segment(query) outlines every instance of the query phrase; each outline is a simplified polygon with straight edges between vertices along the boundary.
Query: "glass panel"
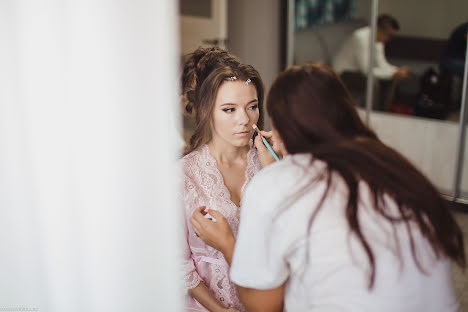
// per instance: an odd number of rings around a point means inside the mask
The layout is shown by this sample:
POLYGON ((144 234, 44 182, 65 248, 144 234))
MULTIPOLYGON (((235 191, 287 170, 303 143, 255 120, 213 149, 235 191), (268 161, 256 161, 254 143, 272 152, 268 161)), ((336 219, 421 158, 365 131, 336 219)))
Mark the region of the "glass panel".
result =
POLYGON ((377 27, 376 34, 376 42, 375 95, 373 102, 373 109, 408 116, 413 116, 458 122, 460 113, 461 88, 463 77, 463 64, 459 62, 459 58, 463 58, 464 46, 459 44, 467 38, 462 25, 467 21, 468 1, 462 0, 441 1, 437 0, 379 0, 379 14, 388 14, 394 18, 397 23, 387 22, 382 19, 381 27, 377 27), (407 75, 407 70, 411 71, 411 75, 407 75))
MULTIPOLYGON (((423 171, 442 193, 453 196, 457 160, 461 95, 463 78, 452 68, 446 65, 453 52, 453 36, 461 25, 466 22, 466 13, 468 9, 468 2, 464 0, 441 1, 435 0, 379 0, 379 14, 389 14, 396 20, 399 27, 394 27, 393 22, 384 23, 377 27, 375 48, 376 54, 374 89, 372 104, 371 124, 383 141, 396 149, 412 161, 419 169, 423 171), (405 78, 404 67, 410 68, 411 74, 405 78), (392 34, 391 30, 400 29, 392 34)), ((464 39, 466 44, 466 32, 464 39)))
MULTIPOLYGON (((452 50, 458 45, 453 43, 457 36, 459 27, 467 20, 468 0, 441 1, 437 0, 338 0, 334 1, 290 0, 290 4, 294 3, 293 18, 293 44, 288 45, 288 62, 292 58, 294 64, 320 61, 330 64, 341 77, 353 96, 357 105, 364 106, 366 101, 367 75, 369 64, 370 46, 374 49, 378 66, 373 68, 374 80, 371 84, 374 97, 369 101, 373 109, 370 118, 370 124, 382 140, 403 154, 411 161, 434 183, 441 193, 453 195, 457 161, 459 130, 460 102, 463 80, 456 67, 457 62, 447 58, 455 54, 452 50), (377 14, 387 14, 394 17, 395 21, 391 18, 380 19, 381 31, 376 30, 376 40, 370 40, 369 28, 372 4, 377 4, 377 14)), ((463 173, 463 190, 468 196, 468 164, 463 173)), ((464 37, 457 37, 466 40, 466 32, 464 37)))

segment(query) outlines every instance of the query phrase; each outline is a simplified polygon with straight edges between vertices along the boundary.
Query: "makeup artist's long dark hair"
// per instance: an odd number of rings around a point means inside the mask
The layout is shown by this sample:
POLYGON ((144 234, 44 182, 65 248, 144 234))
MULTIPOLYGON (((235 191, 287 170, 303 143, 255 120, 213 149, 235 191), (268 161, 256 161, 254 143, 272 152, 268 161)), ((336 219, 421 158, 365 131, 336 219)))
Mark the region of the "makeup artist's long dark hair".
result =
POLYGON ((257 123, 258 127, 262 130, 264 119, 263 103, 264 95, 264 87, 259 73, 253 66, 245 64, 237 57, 218 47, 211 48, 199 48, 193 52, 184 57, 183 70, 181 79, 183 102, 186 112, 195 116, 196 128, 190 140, 190 145, 186 152, 186 154, 196 149, 210 140, 211 136, 211 131, 210 124, 215 100, 219 88, 226 78, 234 76, 241 80, 245 80, 250 79, 256 88, 258 100, 259 116, 257 123))
MULTIPOLYGON (((441 198, 433 185, 403 156, 381 142, 373 131, 363 124, 347 90, 337 75, 328 66, 321 64, 310 64, 301 66, 294 66, 279 75, 269 91, 267 102, 267 110, 289 153, 307 153, 327 164, 327 171, 324 177, 328 184, 323 200, 330 189, 331 177, 334 172, 342 177, 349 191, 349 196, 344 210, 351 231, 360 241, 367 255, 371 268, 369 287, 374 285, 376 263, 373 251, 362 231, 358 218, 360 197, 357 184, 362 181, 369 185, 373 199, 373 206, 376 211, 393 224, 404 222, 410 238, 411 249, 415 262, 422 271, 415 253, 416 248, 410 228, 410 223, 416 223, 424 237, 428 240, 436 255, 443 255, 450 258, 462 267, 466 265, 462 233, 450 212, 445 201, 441 198), (385 208, 384 194, 391 196, 397 205, 401 216, 396 217, 385 208)), ((308 226, 313 226, 313 214, 308 226)))

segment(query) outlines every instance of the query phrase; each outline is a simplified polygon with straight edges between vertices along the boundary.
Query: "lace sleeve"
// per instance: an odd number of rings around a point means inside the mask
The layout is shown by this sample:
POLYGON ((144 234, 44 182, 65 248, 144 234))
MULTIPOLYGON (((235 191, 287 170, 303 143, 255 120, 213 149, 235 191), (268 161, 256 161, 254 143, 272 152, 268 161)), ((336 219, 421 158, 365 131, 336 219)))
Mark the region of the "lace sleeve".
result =
POLYGON ((193 194, 193 185, 192 180, 185 176, 184 183, 183 202, 185 226, 186 243, 185 250, 186 248, 185 257, 183 263, 183 269, 184 283, 187 290, 192 289, 199 285, 199 283, 203 281, 196 270, 195 264, 192 255, 189 242, 189 235, 188 223, 187 221, 190 216, 187 216, 187 211, 191 211, 189 208, 196 197, 196 194, 193 194))
POLYGON ((185 286, 187 290, 192 289, 199 285, 199 284, 202 280, 196 270, 192 259, 188 259, 184 261, 184 278, 185 286))

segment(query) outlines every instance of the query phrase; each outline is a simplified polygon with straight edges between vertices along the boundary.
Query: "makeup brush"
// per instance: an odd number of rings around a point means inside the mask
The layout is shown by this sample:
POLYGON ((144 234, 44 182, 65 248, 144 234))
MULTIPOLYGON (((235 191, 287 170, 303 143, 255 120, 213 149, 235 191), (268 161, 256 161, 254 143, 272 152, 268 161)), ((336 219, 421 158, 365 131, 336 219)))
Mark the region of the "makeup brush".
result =
POLYGON ((272 148, 265 138, 261 135, 259 130, 257 126, 254 124, 252 126, 255 132, 261 137, 263 142, 267 148, 273 156, 276 161, 280 161, 280 160, 276 154, 273 150, 272 148))

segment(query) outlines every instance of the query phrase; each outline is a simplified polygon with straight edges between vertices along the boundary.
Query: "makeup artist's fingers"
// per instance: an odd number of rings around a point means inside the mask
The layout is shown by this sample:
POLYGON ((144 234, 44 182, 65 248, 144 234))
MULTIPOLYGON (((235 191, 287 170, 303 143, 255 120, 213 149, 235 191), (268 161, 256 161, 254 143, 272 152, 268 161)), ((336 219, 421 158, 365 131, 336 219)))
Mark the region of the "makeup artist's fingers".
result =
POLYGON ((260 149, 266 149, 266 147, 263 142, 260 135, 257 135, 254 140, 254 145, 257 149, 258 150, 260 151, 260 149))
POLYGON ((273 131, 261 131, 261 135, 266 139, 272 148, 275 152, 277 154, 281 157, 282 153, 281 147, 280 146, 282 142, 281 141, 278 137, 276 137, 273 131))
POLYGON ((213 222, 208 220, 201 215, 201 211, 197 208, 190 219, 190 221, 194 230, 194 231, 198 237, 207 243, 207 238, 208 240, 212 236, 211 232, 214 230, 210 228, 211 224, 210 223, 215 223, 213 222))
POLYGON ((276 152, 277 152, 274 147, 273 135, 271 131, 267 132, 268 131, 261 131, 260 133, 263 138, 265 138, 270 145, 275 151, 276 152))
POLYGON ((199 224, 204 225, 206 224, 206 221, 210 221, 203 216, 207 213, 205 211, 206 207, 204 206, 202 206, 195 209, 192 215, 191 220, 193 219, 197 221, 198 221, 199 224))
POLYGON ((277 131, 271 131, 272 135, 272 137, 271 141, 273 142, 275 152, 276 151, 278 151, 279 154, 284 157, 284 156, 288 155, 288 153, 283 141, 279 135, 277 131))
POLYGON ((262 131, 264 130, 260 131, 260 134, 268 140, 270 140, 271 139, 273 135, 272 131, 262 131))
POLYGON ((208 213, 216 219, 216 222, 208 221, 210 224, 205 227, 205 237, 203 238, 204 242, 213 247, 221 251, 226 249, 226 248, 230 249, 229 244, 235 240, 231 227, 224 215, 220 211, 209 209, 208 213))
POLYGON ((255 139, 255 145, 257 149, 260 161, 262 165, 262 167, 265 167, 269 165, 274 162, 276 161, 271 153, 267 148, 259 135, 255 139))
POLYGON ((202 227, 198 221, 192 217, 190 220, 191 223, 195 233, 196 233, 198 236, 201 231, 202 227))
POLYGON ((202 211, 206 209, 206 207, 205 206, 201 206, 195 209, 194 210, 192 214, 192 218, 193 217, 197 215, 202 215, 203 217, 202 211))
POLYGON ((209 212, 217 221, 215 222, 203 217, 200 218, 201 212, 199 208, 197 208, 192 216, 191 220, 193 227, 197 230, 199 238, 203 240, 206 244, 216 249, 221 250, 228 248, 227 244, 235 240, 232 230, 227 220, 221 212, 214 210, 209 210, 209 212))
POLYGON ((254 141, 256 147, 260 155, 264 153, 269 152, 262 139, 260 135, 256 137, 254 141))
POLYGON ((220 212, 216 210, 209 209, 208 212, 211 216, 215 218, 218 223, 227 223, 227 221, 224 215, 220 212))
POLYGON ((206 206, 201 206, 196 209, 196 210, 200 212, 201 212, 201 213, 204 217, 207 213, 207 209, 206 206))

